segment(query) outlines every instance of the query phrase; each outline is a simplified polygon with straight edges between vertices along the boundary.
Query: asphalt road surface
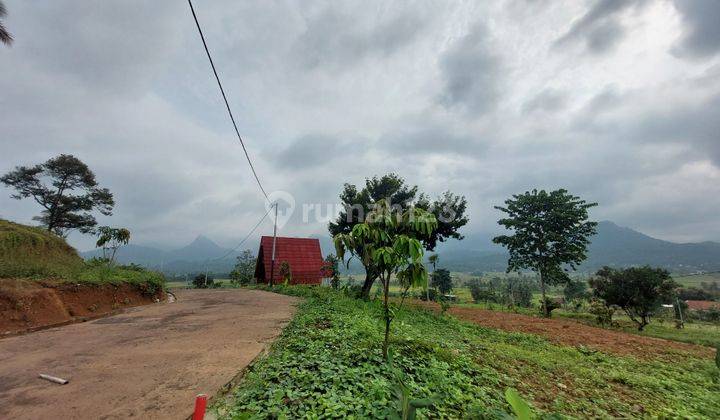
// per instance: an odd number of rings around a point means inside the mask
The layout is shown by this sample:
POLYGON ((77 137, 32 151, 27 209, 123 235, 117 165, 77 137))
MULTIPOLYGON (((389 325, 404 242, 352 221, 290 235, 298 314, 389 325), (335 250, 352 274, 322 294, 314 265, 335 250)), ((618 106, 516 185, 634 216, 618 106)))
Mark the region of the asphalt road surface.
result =
POLYGON ((230 381, 277 337, 294 312, 296 298, 254 290, 176 290, 177 301, 132 308, 121 314, 84 323, 74 324, 19 336, 0 339, 0 419, 84 419, 151 418, 185 419, 192 413, 195 394, 202 393, 212 395, 230 381), (38 378, 40 372, 70 380, 69 384, 60 385, 38 378))

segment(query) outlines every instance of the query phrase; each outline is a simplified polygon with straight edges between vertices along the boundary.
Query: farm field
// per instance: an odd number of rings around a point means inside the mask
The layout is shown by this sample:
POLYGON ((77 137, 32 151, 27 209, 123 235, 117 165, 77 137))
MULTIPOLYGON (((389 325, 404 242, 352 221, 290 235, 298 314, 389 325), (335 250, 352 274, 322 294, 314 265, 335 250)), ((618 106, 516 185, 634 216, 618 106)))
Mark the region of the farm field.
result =
MULTIPOLYGON (((391 340, 394 364, 413 398, 435 398, 433 407, 419 411, 420 417, 481 417, 491 410, 510 410, 502 394, 506 387, 516 387, 537 411, 583 417, 638 417, 642 416, 717 417, 720 413, 720 400, 715 397, 720 390, 711 350, 704 347, 676 344, 663 346, 661 340, 655 350, 643 353, 611 351, 590 346, 557 343, 539 335, 488 328, 450 316, 442 316, 424 308, 406 307, 397 313, 391 340)), ((220 418, 241 418, 249 414, 278 417, 374 417, 385 416, 395 408, 393 389, 398 379, 383 360, 380 352, 382 328, 378 315, 380 304, 350 298, 326 288, 291 287, 275 287, 279 292, 306 297, 294 319, 266 357, 251 367, 244 379, 226 400, 217 403, 215 408, 220 418)))

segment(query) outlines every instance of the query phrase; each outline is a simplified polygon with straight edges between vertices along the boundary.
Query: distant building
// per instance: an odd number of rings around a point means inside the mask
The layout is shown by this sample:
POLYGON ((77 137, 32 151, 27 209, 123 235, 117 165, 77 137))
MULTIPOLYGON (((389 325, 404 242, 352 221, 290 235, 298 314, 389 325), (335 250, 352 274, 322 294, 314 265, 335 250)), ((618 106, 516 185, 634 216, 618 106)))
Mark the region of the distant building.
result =
POLYGON ((686 300, 687 305, 690 310, 703 310, 716 309, 720 310, 720 302, 711 301, 697 300, 686 300))
POLYGON ((323 270, 324 262, 321 250, 319 240, 314 238, 303 238, 277 237, 275 248, 275 267, 272 271, 272 258, 273 236, 262 236, 260 244, 255 272, 255 277, 258 283, 268 283, 273 271, 273 284, 282 284, 284 281, 280 272, 280 267, 283 262, 289 263, 292 279, 290 284, 321 284, 323 278, 328 276, 323 270))

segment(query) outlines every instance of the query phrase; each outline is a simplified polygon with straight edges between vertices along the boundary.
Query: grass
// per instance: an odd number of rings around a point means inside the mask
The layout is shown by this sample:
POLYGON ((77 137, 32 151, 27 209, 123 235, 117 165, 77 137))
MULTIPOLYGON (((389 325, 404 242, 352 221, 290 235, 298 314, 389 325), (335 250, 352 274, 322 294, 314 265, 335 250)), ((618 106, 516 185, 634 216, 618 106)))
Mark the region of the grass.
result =
POLYGON ((83 261, 74 249, 61 238, 40 228, 27 226, 0 219, 0 278, 25 277, 71 277, 77 274, 83 267, 83 261))
MULTIPOLYGON (((418 412, 420 417, 455 418, 481 418, 490 410, 510 411, 502 394, 507 387, 515 387, 539 411, 582 417, 635 417, 640 416, 717 418, 720 414, 718 371, 712 360, 699 359, 680 352, 672 361, 612 355, 586 349, 555 345, 538 336, 489 329, 417 308, 406 308, 398 312, 393 328, 391 348, 394 354, 394 366, 402 371, 413 398, 437 397, 435 406, 418 412)), ((276 287, 274 291, 306 297, 295 317, 272 347, 268 356, 254 364, 227 400, 219 402, 216 406, 220 418, 272 417, 276 418, 383 417, 396 408, 392 390, 396 381, 381 356, 382 329, 379 303, 352 299, 326 288, 276 287)))
POLYGON ((0 278, 19 278, 33 280, 98 284, 113 284, 128 283, 134 285, 149 293, 153 294, 165 287, 165 279, 161 273, 150 271, 137 266, 119 266, 95 261, 85 262, 64 239, 43 229, 19 224, 0 219, 0 278))

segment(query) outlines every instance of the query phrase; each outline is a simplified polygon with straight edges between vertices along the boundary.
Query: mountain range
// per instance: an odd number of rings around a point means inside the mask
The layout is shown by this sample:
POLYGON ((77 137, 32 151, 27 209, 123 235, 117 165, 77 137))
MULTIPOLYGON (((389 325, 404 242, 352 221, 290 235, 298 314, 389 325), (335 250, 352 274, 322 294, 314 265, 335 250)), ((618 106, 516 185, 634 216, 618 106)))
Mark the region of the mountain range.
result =
MULTIPOLYGON (((587 260, 578 269, 584 272, 592 272, 603 266, 623 267, 647 264, 664 268, 677 273, 720 270, 720 243, 714 242, 686 243, 675 243, 654 238, 626 227, 621 227, 610 221, 598 223, 597 234, 591 238, 587 260)), ((171 274, 182 274, 200 272, 207 270, 214 273, 227 273, 232 269, 236 257, 242 249, 235 251, 221 247, 208 238, 201 235, 184 247, 168 251, 164 251, 154 247, 131 244, 119 249, 116 257, 119 263, 135 263, 171 274)), ((491 235, 473 234, 460 241, 454 240, 439 245, 437 251, 441 267, 454 271, 469 272, 484 272, 505 271, 508 256, 504 249, 491 242, 491 235)), ((327 236, 316 236, 320 241, 323 255, 334 252, 331 238, 327 236)), ((85 259, 102 255, 100 249, 81 253, 85 259)), ((349 273, 362 273, 361 267, 356 263, 350 265, 349 273)), ((258 245, 257 241, 248 243, 242 248, 256 251, 258 245)))

